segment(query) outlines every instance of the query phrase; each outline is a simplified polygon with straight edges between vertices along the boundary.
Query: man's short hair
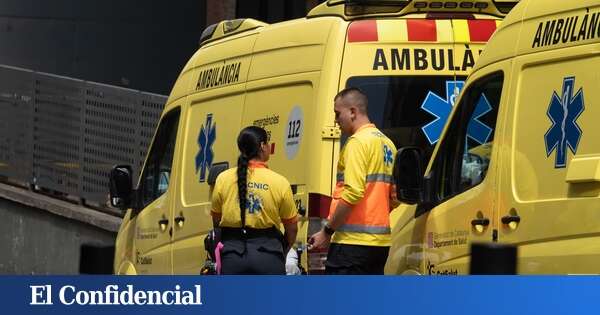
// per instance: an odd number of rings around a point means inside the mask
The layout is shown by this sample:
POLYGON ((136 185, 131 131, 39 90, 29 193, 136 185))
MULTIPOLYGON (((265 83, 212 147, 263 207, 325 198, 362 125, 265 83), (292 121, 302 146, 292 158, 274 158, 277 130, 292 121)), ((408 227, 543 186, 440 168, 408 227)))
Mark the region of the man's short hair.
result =
POLYGON ((351 101, 353 105, 357 106, 357 107, 361 113, 366 114, 368 107, 368 99, 366 95, 360 88, 354 87, 349 87, 340 91, 334 98, 334 102, 340 98, 344 98, 348 97, 351 101))

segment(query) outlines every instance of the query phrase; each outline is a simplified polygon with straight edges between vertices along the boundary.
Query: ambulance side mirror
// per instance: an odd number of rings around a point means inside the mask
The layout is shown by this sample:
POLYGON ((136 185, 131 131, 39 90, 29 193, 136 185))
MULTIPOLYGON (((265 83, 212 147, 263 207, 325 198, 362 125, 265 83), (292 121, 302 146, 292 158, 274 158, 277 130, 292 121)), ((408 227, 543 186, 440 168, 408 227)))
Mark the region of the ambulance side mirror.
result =
POLYGON ((117 165, 111 170, 109 178, 110 180, 110 202, 112 206, 120 209, 124 210, 128 209, 131 205, 133 189, 132 186, 132 170, 131 166, 127 165, 117 165))
POLYGON ((396 192, 398 200, 404 203, 411 204, 422 203, 424 186, 423 173, 422 150, 417 147, 402 147, 397 153, 394 165, 393 173, 396 186, 396 192))

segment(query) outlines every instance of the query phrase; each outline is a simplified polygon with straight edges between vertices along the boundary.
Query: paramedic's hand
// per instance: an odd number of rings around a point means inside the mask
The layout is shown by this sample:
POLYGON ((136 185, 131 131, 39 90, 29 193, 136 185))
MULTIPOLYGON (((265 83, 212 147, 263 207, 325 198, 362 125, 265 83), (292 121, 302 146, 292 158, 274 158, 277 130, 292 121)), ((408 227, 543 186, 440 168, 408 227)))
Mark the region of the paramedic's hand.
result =
POLYGON ((331 238, 330 234, 329 236, 323 229, 318 232, 312 235, 308 241, 309 245, 309 250, 317 250, 325 248, 329 245, 331 238))

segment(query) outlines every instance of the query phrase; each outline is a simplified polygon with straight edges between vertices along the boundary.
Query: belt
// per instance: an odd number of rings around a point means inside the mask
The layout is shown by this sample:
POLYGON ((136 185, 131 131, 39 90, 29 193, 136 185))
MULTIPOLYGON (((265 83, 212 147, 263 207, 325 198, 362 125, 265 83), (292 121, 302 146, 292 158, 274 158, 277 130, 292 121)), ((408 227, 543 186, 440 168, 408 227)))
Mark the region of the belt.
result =
POLYGON ((274 227, 263 229, 247 228, 237 228, 221 227, 222 239, 247 239, 265 237, 273 238, 282 239, 282 235, 280 231, 274 227))

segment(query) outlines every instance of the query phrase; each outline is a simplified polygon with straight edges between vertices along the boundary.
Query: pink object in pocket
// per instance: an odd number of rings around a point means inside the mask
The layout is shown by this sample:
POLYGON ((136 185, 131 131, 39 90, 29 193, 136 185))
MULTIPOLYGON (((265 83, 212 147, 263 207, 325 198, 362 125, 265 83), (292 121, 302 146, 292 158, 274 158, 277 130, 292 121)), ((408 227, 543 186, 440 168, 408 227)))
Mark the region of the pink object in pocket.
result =
POLYGON ((216 271, 217 275, 220 275, 221 273, 221 259, 220 252, 221 250, 224 246, 220 241, 215 248, 215 252, 214 252, 216 263, 216 271))

